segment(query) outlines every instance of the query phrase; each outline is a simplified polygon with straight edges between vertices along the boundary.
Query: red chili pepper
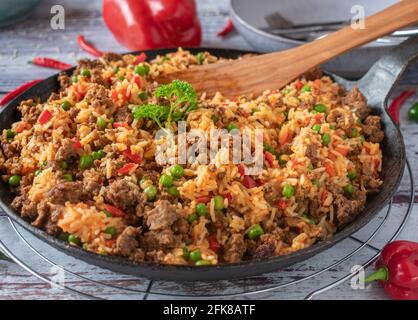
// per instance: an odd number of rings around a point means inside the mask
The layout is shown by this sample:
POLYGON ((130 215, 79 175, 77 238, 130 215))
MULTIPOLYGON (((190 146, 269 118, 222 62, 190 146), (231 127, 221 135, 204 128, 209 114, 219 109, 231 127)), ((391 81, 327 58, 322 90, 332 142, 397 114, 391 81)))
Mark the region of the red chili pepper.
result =
POLYGON ((202 203, 206 204, 210 202, 211 198, 210 196, 202 196, 197 198, 196 197, 196 202, 198 203, 202 203))
POLYGON ((123 217, 127 214, 125 212, 118 208, 108 204, 105 204, 104 206, 107 211, 111 213, 113 217, 123 217))
POLYGON ((91 43, 87 42, 84 36, 82 35, 78 35, 77 38, 77 42, 79 45, 81 49, 94 56, 99 57, 103 56, 103 52, 94 47, 91 43))
POLYGON ((389 114, 391 115, 394 121, 398 124, 400 123, 400 117, 399 119, 400 114, 400 110, 408 98, 415 94, 415 90, 405 90, 396 98, 395 98, 391 104, 388 109, 389 114))
POLYGON ((72 147, 73 145, 73 148, 77 150, 82 148, 83 147, 80 141, 77 137, 75 137, 71 140, 73 141, 72 147))
POLYGON ((233 23, 231 19, 229 19, 221 31, 220 30, 217 34, 218 37, 223 37, 227 35, 233 31, 234 27, 233 23))
POLYGON ((52 117, 53 116, 51 112, 50 111, 46 109, 47 110, 42 111, 38 119, 38 123, 42 125, 46 124, 52 117))
POLYGON ((145 61, 147 57, 147 55, 143 52, 140 54, 135 58, 134 65, 136 65, 140 63, 145 61))
POLYGON ((243 184, 246 188, 250 189, 258 186, 257 185, 257 184, 255 180, 249 176, 247 175, 245 175, 243 180, 243 184))
POLYGON ((44 67, 61 70, 65 70, 72 67, 70 66, 72 65, 54 59, 43 57, 36 57, 32 59, 31 63, 38 66, 44 67))
POLYGON ((217 252, 221 247, 220 243, 219 243, 215 234, 211 234, 208 239, 209 243, 209 246, 212 251, 217 252))
POLYGON ((119 174, 127 174, 137 166, 137 164, 133 163, 129 163, 125 164, 122 168, 121 167, 118 171, 119 174))
POLYGON ((0 106, 4 105, 9 102, 32 86, 42 81, 42 79, 37 79, 26 83, 18 87, 7 94, 0 100, 0 106))
POLYGON ((379 280, 382 284, 385 290, 393 299, 402 300, 418 300, 418 243, 407 241, 396 241, 388 244, 383 249, 380 257, 376 263, 376 267, 377 271, 366 278, 364 282, 369 282, 379 280))
POLYGON ((286 200, 284 199, 279 199, 277 202, 277 207, 283 210, 286 209, 288 204, 286 200))
POLYGON ((140 50, 184 46, 199 46, 201 42, 202 36, 201 28, 197 14, 196 5, 194 0, 104 0, 102 10, 105 23, 116 39, 124 46, 132 50, 140 50))
POLYGON ((141 155, 137 153, 132 153, 131 149, 129 148, 123 152, 124 157, 136 164, 140 164, 142 160, 141 155))
POLYGON ((126 128, 128 127, 128 123, 126 122, 114 122, 113 125, 114 129, 115 128, 123 127, 126 128))

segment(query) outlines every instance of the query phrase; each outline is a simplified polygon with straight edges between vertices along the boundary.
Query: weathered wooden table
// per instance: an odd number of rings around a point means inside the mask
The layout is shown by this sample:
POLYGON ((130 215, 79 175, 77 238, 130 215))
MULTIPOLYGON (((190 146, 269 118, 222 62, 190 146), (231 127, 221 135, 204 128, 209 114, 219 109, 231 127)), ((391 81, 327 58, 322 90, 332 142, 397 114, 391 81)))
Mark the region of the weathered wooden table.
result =
MULTIPOLYGON (((394 200, 390 213, 386 216, 385 210, 372 222, 357 234, 318 256, 284 270, 246 280, 208 284, 201 283, 185 284, 169 282, 151 282, 147 280, 111 273, 66 256, 18 229, 24 239, 52 261, 83 278, 77 277, 68 272, 65 275, 65 285, 73 290, 77 290, 96 297, 112 299, 128 298, 141 299, 162 299, 161 293, 169 293, 173 295, 185 295, 196 297, 205 293, 215 295, 238 294, 232 298, 283 299, 289 298, 296 299, 303 298, 311 292, 339 280, 338 285, 316 296, 321 299, 386 299, 383 291, 376 285, 357 290, 353 289, 348 278, 344 282, 344 277, 349 273, 353 265, 366 262, 388 241, 399 225, 407 210, 411 186, 408 174, 406 174, 394 200), (366 245, 362 244, 382 222, 384 224, 372 241, 366 245), (245 295, 245 292, 265 289, 273 285, 282 285, 279 289, 245 295), (134 293, 134 290, 143 290, 147 293, 134 293), (116 287, 122 287, 129 290, 121 290, 116 287), (97 281, 105 284, 96 285, 97 281)), ((123 52, 123 48, 114 40, 101 19, 100 6, 101 1, 85 1, 81 0, 63 1, 44 0, 40 6, 27 18, 15 26, 0 30, 0 96, 21 84, 32 79, 46 77, 55 71, 34 66, 27 63, 33 56, 48 56, 72 63, 87 55, 79 49, 75 40, 77 34, 82 33, 89 39, 94 40, 95 45, 103 50, 123 52), (50 7, 55 4, 64 4, 66 14, 65 29, 55 31, 50 28, 50 7)), ((16 263, 0 259, 0 299, 74 299, 83 297, 75 293, 61 290, 32 275, 16 263)), ((228 18, 228 0, 198 0, 199 12, 204 30, 204 46, 252 49, 239 35, 234 34, 224 39, 217 38, 216 33, 224 25, 228 18)), ((30 249, 17 234, 4 214, 0 211, 0 240, 30 268, 46 279, 59 280, 60 268, 50 266, 30 249)), ((402 128, 413 173, 418 181, 418 124, 407 121, 406 110, 402 111, 402 128)), ((418 241, 418 206, 414 205, 410 219, 399 238, 418 241)), ((407 87, 418 87, 410 84, 418 82, 413 75, 409 74, 407 83, 400 86, 398 92, 407 87)), ((410 103, 418 97, 412 97, 410 103)))

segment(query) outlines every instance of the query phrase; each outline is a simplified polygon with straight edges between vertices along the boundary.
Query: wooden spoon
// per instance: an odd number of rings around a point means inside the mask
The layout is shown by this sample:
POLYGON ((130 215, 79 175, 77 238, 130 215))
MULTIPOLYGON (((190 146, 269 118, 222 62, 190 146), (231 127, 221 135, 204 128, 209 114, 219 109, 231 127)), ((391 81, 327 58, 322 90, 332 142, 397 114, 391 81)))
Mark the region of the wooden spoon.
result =
POLYGON ((205 92, 210 96, 218 92, 229 98, 252 93, 259 94, 268 89, 279 89, 306 72, 354 48, 418 22, 418 0, 404 0, 376 14, 365 19, 365 29, 355 29, 349 26, 310 43, 288 50, 217 63, 191 67, 191 68, 162 75, 158 81, 166 83, 174 79, 180 79, 191 83, 198 92, 205 92))

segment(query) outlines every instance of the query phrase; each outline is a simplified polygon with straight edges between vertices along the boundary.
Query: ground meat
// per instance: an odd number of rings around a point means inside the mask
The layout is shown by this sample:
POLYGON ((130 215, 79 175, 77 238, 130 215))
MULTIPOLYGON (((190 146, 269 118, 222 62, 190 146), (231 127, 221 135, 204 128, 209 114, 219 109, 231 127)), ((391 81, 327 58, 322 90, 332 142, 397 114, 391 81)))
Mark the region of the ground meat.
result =
POLYGON ((146 223, 150 230, 160 230, 168 228, 177 220, 178 220, 179 216, 176 209, 169 201, 165 200, 160 200, 155 203, 154 209, 146 213, 146 223))
POLYGON ((255 249, 251 254, 251 259, 260 259, 267 258, 271 256, 272 256, 275 251, 275 247, 274 245, 270 243, 265 243, 267 244, 262 244, 255 249))
POLYGON ((180 246, 181 242, 181 237, 175 235, 173 231, 169 229, 165 229, 165 230, 157 232, 158 231, 151 231, 147 232, 142 236, 140 238, 141 247, 147 251, 172 249, 173 248, 180 246))
POLYGON ((141 202, 145 201, 139 187, 135 184, 125 179, 119 179, 110 184, 106 189, 104 195, 105 201, 123 210, 128 211, 134 211, 136 206, 141 202))
POLYGON ((92 85, 88 91, 85 97, 85 99, 89 101, 90 102, 92 107, 98 111, 105 111, 112 110, 114 106, 113 101, 110 99, 108 90, 105 87, 97 85, 92 85))
POLYGON ((83 187, 83 183, 80 181, 64 181, 66 182, 61 182, 56 185, 49 190, 45 195, 47 200, 48 201, 55 204, 63 204, 68 201, 72 203, 76 203, 86 201, 91 198, 89 194, 83 187))
POLYGON ((241 260, 243 256, 246 251, 247 247, 242 234, 237 233, 233 233, 230 237, 225 245, 224 250, 225 252, 223 258, 226 262, 232 262, 230 263, 242 261, 241 260))
POLYGON ((60 73, 58 77, 58 80, 60 84, 61 90, 64 90, 72 85, 72 81, 70 77, 65 73, 60 73))
POLYGON ((353 220, 358 213, 363 209, 366 199, 366 192, 359 190, 355 192, 354 199, 348 199, 342 195, 335 195, 333 205, 336 213, 337 225, 340 227, 344 225, 353 220))
POLYGON ((118 122, 124 122, 131 123, 133 120, 133 116, 131 111, 127 106, 123 106, 123 107, 118 108, 114 116, 115 121, 118 122))
POLYGON ((90 71, 93 69, 103 69, 104 67, 103 63, 99 60, 81 59, 78 62, 77 67, 75 71, 75 74, 79 74, 81 70, 85 69, 89 69, 90 71))
POLYGON ((374 143, 378 143, 382 141, 384 137, 384 133, 381 129, 381 124, 380 117, 371 115, 366 118, 362 127, 365 136, 369 141, 374 143))
POLYGON ((148 261, 157 262, 161 262, 164 260, 165 254, 162 250, 152 250, 154 251, 147 252, 146 255, 146 260, 148 261))
POLYGON ((337 109, 332 109, 327 117, 327 121, 333 123, 335 122, 337 126, 338 127, 342 129, 349 134, 351 134, 351 132, 355 125, 355 121, 352 113, 342 108, 335 108, 337 109))
POLYGON ((323 75, 322 70, 320 68, 316 67, 312 69, 303 74, 303 76, 307 79, 305 80, 312 81, 318 79, 320 79, 323 75))
POLYGON ((368 107, 366 98, 364 96, 356 86, 351 89, 351 90, 342 100, 343 104, 344 104, 354 109, 355 112, 358 117, 362 120, 367 116, 369 115, 371 111, 368 107))
POLYGON ((123 56, 119 54, 111 52, 107 52, 100 58, 103 60, 107 63, 112 62, 116 62, 123 61, 123 56))
POLYGON ((311 143, 307 145, 305 153, 305 156, 309 158, 312 164, 312 165, 317 166, 320 160, 320 154, 319 152, 320 148, 315 144, 311 143))
POLYGON ((66 138, 62 138, 60 142, 61 142, 61 146, 58 149, 55 156, 55 160, 59 161, 68 160, 78 157, 78 155, 76 151, 73 146, 74 142, 70 139, 66 138))
POLYGON ((139 240, 138 242, 139 229, 131 226, 127 226, 124 230, 117 238, 116 243, 116 248, 120 255, 129 257, 131 255, 139 248, 139 240))
POLYGON ((17 142, 8 143, 6 140, 2 140, 1 142, 1 146, 3 150, 4 155, 8 158, 13 158, 11 157, 19 156, 20 154, 21 147, 20 146, 17 142))
POLYGON ((21 195, 15 197, 11 204, 12 207, 21 213, 22 218, 26 219, 30 221, 34 221, 37 218, 38 214, 37 209, 37 205, 36 203, 31 201, 28 197, 28 193, 31 186, 27 186, 27 187, 21 189, 21 195))
POLYGON ((41 108, 37 106, 36 102, 34 100, 30 99, 28 100, 22 101, 18 107, 18 110, 21 112, 22 116, 22 120, 28 123, 32 124, 36 123, 39 116, 41 112, 41 108))

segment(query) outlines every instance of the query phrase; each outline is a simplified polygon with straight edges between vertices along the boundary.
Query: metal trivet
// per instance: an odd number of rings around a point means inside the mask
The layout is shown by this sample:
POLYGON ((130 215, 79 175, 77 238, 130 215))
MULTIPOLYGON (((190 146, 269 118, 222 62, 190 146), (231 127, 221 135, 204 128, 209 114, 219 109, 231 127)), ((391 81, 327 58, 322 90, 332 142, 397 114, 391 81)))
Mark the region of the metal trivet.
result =
POLYGON ((6 216, 0 217, 0 249, 18 264, 34 276, 56 289, 58 299, 64 291, 77 298, 100 299, 124 299, 193 298, 197 299, 242 298, 246 297, 257 299, 273 298, 284 294, 286 298, 298 298, 311 299, 347 281, 359 273, 352 266, 366 268, 374 262, 380 253, 380 248, 397 237, 405 225, 411 213, 415 195, 414 180, 409 160, 403 179, 409 176, 410 191, 408 204, 400 213, 392 211, 392 201, 367 225, 358 232, 327 250, 305 261, 294 265, 286 269, 272 273, 240 280, 205 283, 201 282, 180 283, 161 281, 152 281, 142 278, 115 273, 86 263, 68 256, 37 239, 6 216), (311 292, 301 292, 301 287, 316 288, 311 292))

